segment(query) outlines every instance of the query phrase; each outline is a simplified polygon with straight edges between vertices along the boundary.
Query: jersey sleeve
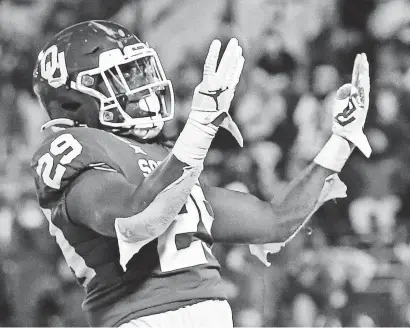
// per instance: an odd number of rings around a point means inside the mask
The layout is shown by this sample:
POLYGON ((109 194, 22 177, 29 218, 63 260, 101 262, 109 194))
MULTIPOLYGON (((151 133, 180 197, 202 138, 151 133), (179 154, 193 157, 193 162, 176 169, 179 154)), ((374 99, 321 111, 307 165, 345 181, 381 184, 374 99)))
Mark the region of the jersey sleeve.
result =
POLYGON ((54 202, 58 200, 71 183, 82 173, 87 170, 93 169, 118 172, 119 168, 110 159, 105 149, 85 132, 80 130, 71 129, 58 132, 47 138, 43 142, 32 158, 31 166, 34 171, 35 183, 39 200, 40 206, 44 208, 50 208, 54 202))

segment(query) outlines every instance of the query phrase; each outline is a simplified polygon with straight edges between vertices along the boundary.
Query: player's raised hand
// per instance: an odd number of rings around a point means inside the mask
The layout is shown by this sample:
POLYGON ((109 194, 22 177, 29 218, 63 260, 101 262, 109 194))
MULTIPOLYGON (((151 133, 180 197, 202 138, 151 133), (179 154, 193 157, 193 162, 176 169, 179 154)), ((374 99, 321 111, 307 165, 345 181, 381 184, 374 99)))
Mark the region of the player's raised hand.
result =
POLYGON ((240 77, 244 64, 244 58, 242 55, 242 48, 238 43, 238 39, 232 38, 229 43, 217 68, 217 63, 221 47, 221 43, 218 39, 212 42, 205 62, 202 82, 196 88, 194 93, 190 118, 200 123, 205 125, 213 123, 222 126, 230 131, 238 141, 240 145, 244 144, 238 128, 231 118, 228 112, 233 98, 235 89, 240 77))
POLYGON ((369 72, 369 64, 367 60, 366 54, 363 53, 356 56, 353 69, 351 83, 346 84, 339 88, 337 92, 335 104, 333 108, 333 124, 332 129, 333 133, 338 135, 348 140, 358 147, 367 158, 371 153, 371 148, 363 130, 369 106, 370 81, 369 72))
POLYGON ((367 111, 369 106, 370 82, 369 69, 369 65, 366 54, 362 53, 357 55, 355 59, 352 75, 352 84, 356 89, 358 91, 355 95, 359 104, 367 111))

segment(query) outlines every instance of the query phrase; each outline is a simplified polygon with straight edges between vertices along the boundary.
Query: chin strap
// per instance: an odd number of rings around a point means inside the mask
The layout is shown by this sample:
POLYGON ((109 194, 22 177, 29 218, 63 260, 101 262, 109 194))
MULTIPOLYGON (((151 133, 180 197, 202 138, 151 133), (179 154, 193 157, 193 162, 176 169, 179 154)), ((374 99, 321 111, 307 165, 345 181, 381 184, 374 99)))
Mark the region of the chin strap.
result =
POLYGON ((57 119, 54 119, 47 122, 41 126, 40 132, 42 132, 47 129, 50 128, 54 131, 58 131, 64 129, 68 127, 71 127, 78 126, 75 121, 67 118, 61 118, 57 119))

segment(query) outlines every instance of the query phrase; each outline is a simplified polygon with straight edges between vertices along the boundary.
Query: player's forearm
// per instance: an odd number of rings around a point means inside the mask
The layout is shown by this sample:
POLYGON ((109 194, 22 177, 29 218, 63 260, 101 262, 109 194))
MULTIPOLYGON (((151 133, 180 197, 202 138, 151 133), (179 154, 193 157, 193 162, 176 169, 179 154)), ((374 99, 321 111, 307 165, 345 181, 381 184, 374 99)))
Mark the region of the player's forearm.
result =
POLYGON ((132 242, 159 236, 166 230, 175 218, 186 201, 202 170, 202 164, 195 167, 186 164, 177 159, 171 152, 163 161, 138 187, 130 198, 129 203, 134 209, 135 214, 129 217, 116 219, 116 228, 127 241, 132 242))
POLYGON ((332 174, 340 172, 355 147, 352 143, 337 135, 332 135, 322 149, 315 158, 313 163, 306 168, 299 177, 295 178, 288 186, 286 191, 278 203, 277 199, 272 201, 272 206, 276 216, 280 218, 276 235, 277 238, 285 240, 290 236, 315 208, 326 178, 332 174))
POLYGON ((170 152, 152 173, 148 175, 136 189, 132 197, 136 205, 136 210, 139 212, 143 211, 150 204, 151 204, 158 195, 169 186, 183 176, 184 169, 187 165, 179 160, 170 152))
POLYGON ((281 198, 270 202, 261 200, 250 194, 214 187, 203 185, 203 190, 206 198, 212 206, 215 219, 212 226, 212 234, 215 242, 253 244, 260 244, 285 241, 292 235, 316 207, 327 178, 332 175, 333 171, 322 167, 316 164, 311 164, 303 173, 289 184, 281 198))
POLYGON ((274 219, 276 222, 273 229, 270 242, 284 241, 289 237, 314 209, 316 205, 324 184, 327 177, 334 173, 334 172, 312 162, 302 173, 302 174, 290 182, 281 198, 272 200, 271 205, 274 219))

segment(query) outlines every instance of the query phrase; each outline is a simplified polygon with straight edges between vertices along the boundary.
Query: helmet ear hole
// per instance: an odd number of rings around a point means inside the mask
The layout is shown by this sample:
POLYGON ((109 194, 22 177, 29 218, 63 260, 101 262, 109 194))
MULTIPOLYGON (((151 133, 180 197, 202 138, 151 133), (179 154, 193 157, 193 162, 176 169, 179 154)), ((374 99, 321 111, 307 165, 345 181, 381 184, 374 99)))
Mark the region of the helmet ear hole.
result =
POLYGON ((82 103, 74 101, 70 101, 62 104, 61 107, 65 110, 71 111, 75 111, 79 109, 82 103))

